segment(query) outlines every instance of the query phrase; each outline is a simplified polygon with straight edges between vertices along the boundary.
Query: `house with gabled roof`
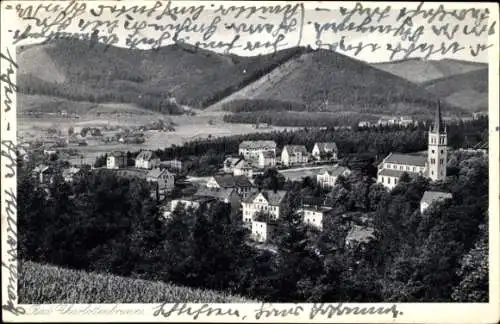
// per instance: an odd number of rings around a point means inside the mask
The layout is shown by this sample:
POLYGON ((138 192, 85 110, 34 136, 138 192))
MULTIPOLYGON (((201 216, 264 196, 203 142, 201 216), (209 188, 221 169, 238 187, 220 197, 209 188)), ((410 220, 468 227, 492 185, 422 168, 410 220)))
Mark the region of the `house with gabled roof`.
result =
POLYGON ((276 191, 268 190, 263 190, 259 192, 255 192, 252 194, 242 202, 243 215, 243 219, 245 226, 250 227, 252 232, 252 238, 259 242, 265 242, 272 238, 275 230, 278 219, 282 216, 286 202, 287 192, 280 190, 276 191))
POLYGON ((127 166, 127 157, 126 153, 119 151, 114 151, 107 156, 106 163, 106 168, 111 169, 118 169, 123 168, 127 166))
POLYGON ((326 159, 337 160, 338 158, 338 148, 335 142, 317 142, 316 144, 315 142, 312 152, 312 156, 317 160, 328 160, 326 159))
POLYGON ((333 208, 325 206, 304 205, 299 209, 297 210, 297 214, 301 216, 303 223, 307 225, 318 229, 323 231, 324 226, 324 222, 327 216, 332 214, 333 208))
POLYGON ((175 187, 175 174, 171 172, 166 169, 154 168, 156 169, 149 170, 146 174, 146 180, 153 185, 155 195, 158 200, 163 199, 168 192, 172 191, 175 187))
POLYGON ((326 188, 335 186, 337 180, 339 176, 345 177, 351 175, 351 170, 348 168, 337 164, 337 165, 330 166, 322 168, 320 172, 317 174, 316 179, 320 186, 326 188))
POLYGON ((230 189, 234 188, 237 192, 243 199, 247 197, 251 192, 253 186, 248 177, 242 175, 238 176, 230 175, 216 175, 207 180, 206 187, 210 189, 230 189))
POLYGON ((420 204, 420 210, 422 214, 426 211, 425 210, 429 208, 433 203, 438 202, 444 201, 448 199, 452 199, 453 198, 452 194, 448 192, 430 191, 425 191, 421 199, 420 204))
POLYGON ((135 160, 135 166, 136 168, 149 169, 153 169, 159 167, 160 163, 160 158, 157 156, 155 152, 147 150, 144 150, 139 153, 135 160))
POLYGON ((223 171, 226 173, 232 174, 235 176, 240 176, 242 175, 247 177, 250 178, 253 176, 253 169, 251 165, 242 157, 229 157, 224 160, 223 165, 223 171))
POLYGON ((240 210, 241 206, 241 198, 236 189, 236 188, 211 189, 204 187, 200 187, 197 191, 193 196, 196 197, 203 197, 216 199, 218 201, 226 204, 230 206, 232 212, 236 212, 240 210))
POLYGON ((273 151, 276 155, 276 150, 277 146, 276 142, 271 140, 257 140, 255 141, 244 141, 240 143, 239 148, 239 155, 243 156, 246 160, 251 161, 257 161, 259 157, 260 151, 273 151))
POLYGON ((293 165, 307 163, 309 160, 309 153, 304 145, 284 145, 281 155, 281 163, 286 166, 291 166, 293 165))
POLYGON ((259 153, 258 164, 259 168, 272 168, 276 166, 276 155, 274 151, 262 151, 259 153))
POLYGON ((286 199, 287 193, 286 191, 280 190, 275 191, 269 190, 263 190, 258 192, 254 192, 245 199, 244 199, 242 203, 243 217, 244 222, 250 223, 255 215, 259 212, 264 212, 269 214, 272 219, 278 219, 282 214, 286 199))

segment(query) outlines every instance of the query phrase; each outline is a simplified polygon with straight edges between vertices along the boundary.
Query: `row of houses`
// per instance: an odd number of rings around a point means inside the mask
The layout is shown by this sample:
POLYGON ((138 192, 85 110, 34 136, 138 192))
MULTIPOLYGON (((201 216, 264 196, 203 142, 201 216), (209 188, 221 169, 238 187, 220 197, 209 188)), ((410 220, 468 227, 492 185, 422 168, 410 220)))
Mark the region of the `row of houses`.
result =
MULTIPOLYGON (((335 142, 329 142, 325 143, 315 143, 311 153, 309 153, 304 145, 285 145, 280 152, 280 163, 285 166, 290 166, 303 164, 313 160, 319 161, 322 160, 336 160, 338 157, 338 148, 335 142)), ((258 140, 256 141, 244 141, 240 143, 238 154, 246 161, 249 166, 256 166, 259 168, 265 168, 274 167, 278 164, 277 153, 277 145, 275 141, 265 140, 258 140)), ((229 159, 237 159, 237 157, 233 157, 229 159)))
POLYGON ((367 127, 388 126, 395 126, 408 127, 414 125, 418 125, 419 121, 415 120, 408 116, 393 117, 383 116, 382 118, 381 116, 377 122, 363 121, 358 122, 358 127, 363 128, 367 127))

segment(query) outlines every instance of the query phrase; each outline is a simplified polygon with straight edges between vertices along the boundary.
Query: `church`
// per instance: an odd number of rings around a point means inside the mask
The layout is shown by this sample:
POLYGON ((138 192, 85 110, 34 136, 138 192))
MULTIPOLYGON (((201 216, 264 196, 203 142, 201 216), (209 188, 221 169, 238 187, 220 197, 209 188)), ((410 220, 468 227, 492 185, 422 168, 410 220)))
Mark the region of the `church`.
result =
POLYGON ((428 144, 427 154, 413 153, 408 154, 390 153, 378 166, 377 182, 389 189, 393 189, 398 183, 400 178, 405 172, 411 175, 421 175, 435 181, 440 181, 446 179, 447 153, 447 132, 446 127, 442 120, 440 104, 438 103, 434 122, 429 129, 428 144))

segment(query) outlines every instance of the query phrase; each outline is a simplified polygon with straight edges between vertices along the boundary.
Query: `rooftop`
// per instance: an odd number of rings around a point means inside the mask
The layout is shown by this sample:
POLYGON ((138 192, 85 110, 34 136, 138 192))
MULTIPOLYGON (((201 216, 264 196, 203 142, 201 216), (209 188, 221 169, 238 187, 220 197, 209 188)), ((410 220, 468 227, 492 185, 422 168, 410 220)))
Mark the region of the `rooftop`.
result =
POLYGON ((331 151, 336 151, 338 150, 337 146, 335 142, 320 142, 316 143, 320 152, 331 151))
POLYGON ((425 191, 421 199, 421 203, 424 202, 430 204, 435 201, 447 199, 451 199, 453 197, 451 193, 446 192, 432 191, 425 191))
POLYGON ((416 153, 410 154, 391 153, 384 159, 383 163, 389 163, 409 165, 414 166, 425 167, 425 166, 427 162, 427 158, 425 155, 416 153))
POLYGON ((253 203, 256 197, 262 194, 267 201, 270 205, 277 206, 281 204, 287 193, 286 191, 282 190, 275 191, 269 190, 261 190, 263 191, 253 193, 248 197, 246 198, 244 202, 249 203, 253 203))
POLYGON ((215 175, 214 178, 218 185, 222 187, 223 188, 246 187, 251 187, 252 185, 249 179, 245 176, 241 175, 242 176, 226 175, 215 175))
POLYGON ((141 159, 142 160, 149 161, 153 159, 157 158, 157 156, 154 152, 150 151, 144 151, 140 152, 136 159, 137 160, 141 159))
POLYGON ((277 145, 275 141, 269 140, 258 140, 256 141, 244 141, 240 143, 239 148, 242 149, 275 149, 277 145))
POLYGON ((308 153, 306 147, 303 145, 285 145, 283 149, 283 151, 287 151, 288 154, 294 154, 299 153, 306 154, 308 153))

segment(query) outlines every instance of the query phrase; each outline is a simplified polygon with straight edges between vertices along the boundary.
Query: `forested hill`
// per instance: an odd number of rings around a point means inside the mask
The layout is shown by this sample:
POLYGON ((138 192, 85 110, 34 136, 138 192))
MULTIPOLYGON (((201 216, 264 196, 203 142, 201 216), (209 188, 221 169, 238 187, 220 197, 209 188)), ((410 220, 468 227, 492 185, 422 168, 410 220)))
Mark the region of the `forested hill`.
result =
MULTIPOLYGON (((76 39, 58 39, 19 50, 18 57, 19 66, 18 83, 20 91, 25 93, 51 95, 79 101, 104 102, 109 101, 135 103, 144 108, 170 114, 182 113, 187 108, 205 108, 225 99, 226 109, 233 111, 266 110, 275 112, 285 106, 287 110, 320 111, 335 112, 346 111, 359 113, 427 115, 434 110, 438 96, 401 77, 376 68, 369 64, 332 51, 298 47, 286 49, 273 54, 245 57, 229 54, 221 54, 197 48, 187 44, 173 44, 154 51, 113 47, 76 39)), ((465 111, 449 103, 444 109, 447 113, 459 115, 465 111)))
POLYGON ((484 68, 465 73, 430 81, 423 84, 426 90, 444 99, 448 104, 458 106, 471 111, 488 111, 488 68, 484 68))
POLYGON ((415 83, 420 84, 434 80, 445 78, 469 72, 487 68, 487 64, 483 63, 465 61, 452 59, 428 60, 415 58, 390 62, 376 63, 372 64, 372 66, 400 77, 415 83))
MULTIPOLYGON (((329 50, 318 50, 311 52, 305 53, 272 71, 259 86, 251 85, 230 96, 232 101, 227 100, 222 109, 239 113, 269 110, 270 106, 283 111, 336 112, 353 112, 358 113, 423 115, 427 116, 433 112, 439 97, 430 93, 418 85, 392 74, 375 68, 369 64, 329 50)), ((463 110, 447 104, 444 110, 449 114, 464 114, 463 110)))
POLYGON ((17 50, 20 69, 17 81, 21 92, 36 94, 54 95, 75 100, 133 102, 149 109, 174 114, 181 104, 196 108, 202 108, 237 90, 246 84, 259 78, 292 57, 307 50, 303 48, 291 48, 268 55, 249 57, 242 57, 234 55, 224 55, 201 49, 185 44, 176 44, 163 47, 156 51, 110 47, 99 44, 92 45, 87 41, 68 39, 59 39, 17 50))

